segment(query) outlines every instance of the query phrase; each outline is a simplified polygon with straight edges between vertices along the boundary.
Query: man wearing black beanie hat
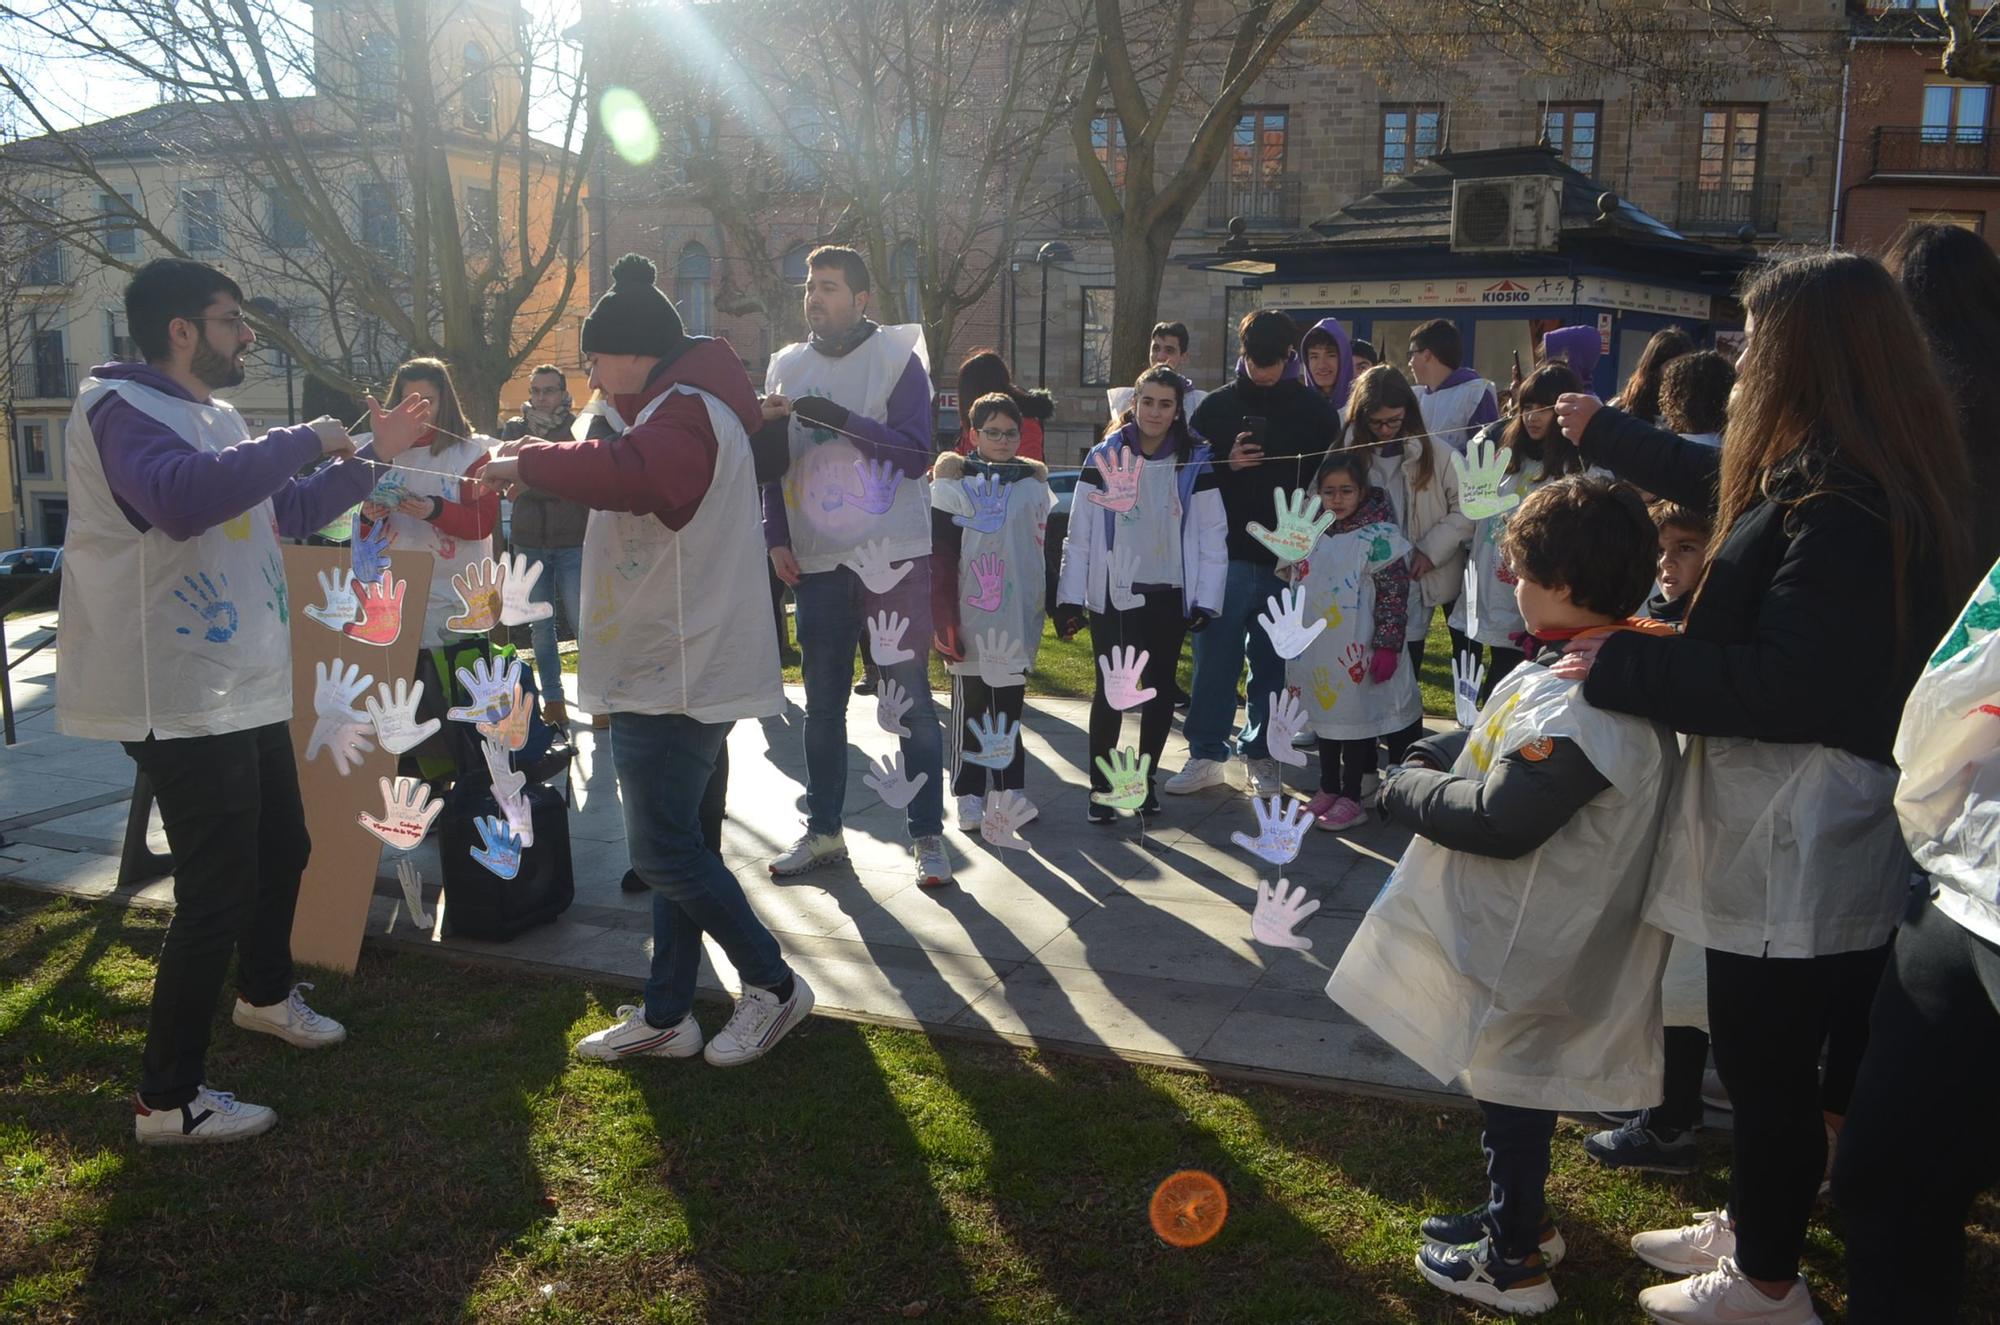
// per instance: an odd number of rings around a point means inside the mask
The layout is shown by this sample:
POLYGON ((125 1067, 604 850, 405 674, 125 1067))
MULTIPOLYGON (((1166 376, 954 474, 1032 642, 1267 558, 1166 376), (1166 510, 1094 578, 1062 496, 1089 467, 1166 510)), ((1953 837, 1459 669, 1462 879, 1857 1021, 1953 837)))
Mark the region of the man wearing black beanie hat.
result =
POLYGON ((760 1056, 814 1007, 813 990, 788 965, 773 934, 752 913, 740 885, 703 835, 702 802, 735 719, 773 717, 782 710, 782 688, 757 523, 756 475, 749 434, 763 423, 759 403, 734 349, 724 339, 689 338, 645 258, 628 255, 613 267, 613 283, 584 324, 582 343, 591 360, 591 379, 629 426, 609 437, 563 442, 528 439, 504 444, 482 477, 493 483, 521 482, 592 508, 586 535, 578 689, 586 711, 611 714, 611 752, 624 810, 632 867, 653 892, 654 957, 641 1008, 577 1044, 579 1056, 607 1060, 636 1056, 688 1057, 705 1048, 691 1006, 705 932, 717 940, 745 983, 733 1014, 704 1050, 710 1064, 732 1066, 760 1056))

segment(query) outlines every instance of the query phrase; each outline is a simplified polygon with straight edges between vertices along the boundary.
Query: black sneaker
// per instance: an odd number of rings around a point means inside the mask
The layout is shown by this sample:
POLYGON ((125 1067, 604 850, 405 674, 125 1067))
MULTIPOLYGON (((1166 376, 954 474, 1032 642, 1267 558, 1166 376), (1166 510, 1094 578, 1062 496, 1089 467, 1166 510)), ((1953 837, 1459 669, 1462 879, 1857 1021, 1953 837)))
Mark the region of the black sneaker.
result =
POLYGON ((872 696, 876 694, 877 688, 877 678, 872 675, 864 675, 864 678, 853 686, 853 693, 857 696, 872 696))
MULTIPOLYGON (((1491 1234, 1487 1222, 1487 1207, 1482 1206, 1460 1214, 1427 1216, 1420 1224, 1420 1233, 1427 1243, 1446 1247, 1464 1246, 1484 1240, 1491 1234)), ((1552 1269, 1562 1261, 1566 1253, 1566 1244, 1550 1218, 1545 1216, 1538 1236, 1539 1248, 1544 1265, 1552 1269)))
POLYGON ((1616 1128, 1593 1134, 1584 1141, 1583 1148, 1590 1158, 1607 1168, 1676 1175, 1692 1174, 1698 1167, 1699 1153, 1693 1131, 1664 1134, 1647 1126, 1649 1116, 1643 1112, 1616 1128))
POLYGON ((621 878, 620 884, 621 892, 628 894, 639 894, 648 891, 648 886, 635 870, 628 869, 621 878))
POLYGON ((1521 1262, 1509 1261, 1495 1253, 1488 1239, 1467 1245, 1449 1246, 1427 1243, 1417 1252, 1416 1265, 1426 1280, 1443 1291, 1514 1315, 1536 1315, 1553 1308, 1558 1300, 1541 1253, 1531 1252, 1521 1262))
POLYGON ((1111 807, 1099 804, 1094 801, 1088 801, 1086 810, 1087 820, 1092 824, 1108 824, 1114 822, 1118 816, 1117 811, 1111 807))

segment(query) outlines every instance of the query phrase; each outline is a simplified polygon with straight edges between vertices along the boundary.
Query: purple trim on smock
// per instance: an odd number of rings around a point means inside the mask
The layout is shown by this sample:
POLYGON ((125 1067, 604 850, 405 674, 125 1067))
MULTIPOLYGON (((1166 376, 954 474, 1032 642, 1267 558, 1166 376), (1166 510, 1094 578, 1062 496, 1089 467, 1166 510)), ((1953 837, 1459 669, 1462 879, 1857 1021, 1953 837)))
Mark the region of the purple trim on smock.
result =
MULTIPOLYGON (((1498 420, 1500 415, 1495 394, 1490 385, 1468 419, 1468 427, 1475 429, 1498 420)), ((1469 367, 1463 366, 1451 372, 1435 389, 1426 389, 1425 395, 1481 379, 1476 371, 1469 367)))
MULTIPOLYGON (((904 477, 918 478, 927 472, 933 460, 932 433, 933 394, 929 377, 920 360, 914 353, 888 398, 883 422, 851 412, 842 433, 866 459, 890 461, 904 477)), ((765 484, 760 492, 766 549, 791 544, 781 481, 765 484)))
MULTIPOLYGON (((112 392, 91 408, 87 418, 109 489, 130 522, 141 533, 157 528, 175 541, 186 541, 251 509, 267 498, 273 499, 281 534, 302 538, 360 502, 373 485, 370 465, 344 460, 303 481, 294 475, 322 454, 322 444, 310 425, 283 427, 215 452, 203 451, 162 423, 112 392)), ((183 400, 195 399, 183 386, 150 365, 111 363, 91 370, 99 379, 131 381, 183 400)))

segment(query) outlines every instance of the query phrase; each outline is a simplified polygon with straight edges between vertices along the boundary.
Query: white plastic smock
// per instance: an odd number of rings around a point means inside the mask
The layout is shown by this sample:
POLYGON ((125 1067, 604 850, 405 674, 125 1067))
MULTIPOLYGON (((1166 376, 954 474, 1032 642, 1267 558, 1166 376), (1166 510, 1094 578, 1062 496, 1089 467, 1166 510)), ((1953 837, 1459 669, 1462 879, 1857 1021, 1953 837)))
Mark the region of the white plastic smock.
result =
POLYGON ((1372 658, 1376 592, 1374 573, 1409 554, 1412 544, 1394 524, 1383 522, 1323 535, 1304 564, 1302 587, 1305 621, 1324 620, 1328 625, 1302 653, 1287 663, 1287 684, 1297 688, 1312 731, 1323 740, 1359 740, 1401 731, 1421 717, 1421 698, 1406 650, 1399 648, 1397 670, 1387 683, 1375 683, 1365 670, 1372 658), (1352 674, 1354 664, 1364 669, 1358 681, 1352 674))
MULTIPOLYGON (((444 532, 426 520, 394 511, 386 518, 393 536, 390 552, 424 551, 436 558, 426 603, 421 645, 429 649, 465 637, 445 627, 446 619, 461 614, 465 609, 452 585, 453 575, 462 575, 467 565, 493 556, 493 538, 462 540, 444 532)), ((458 439, 435 451, 428 446, 413 448, 398 457, 392 467, 411 495, 439 498, 447 502, 460 502, 465 480, 457 477, 498 444, 497 440, 477 433, 470 440, 458 439)))
POLYGON ((1669 941, 1640 917, 1657 837, 1674 738, 1657 723, 1591 708, 1577 686, 1530 662, 1516 669, 1497 687, 1452 771, 1478 778, 1500 757, 1542 737, 1573 740, 1610 783, 1536 852, 1513 861, 1449 851, 1419 836, 1413 841, 1358 929, 1325 988, 1329 997, 1442 1082, 1456 1079, 1477 1099, 1521 1107, 1551 1109, 1636 1109, 1659 1103, 1663 1069, 1659 984, 1669 941))
POLYGON ((112 392, 198 449, 217 453, 251 436, 236 408, 218 399, 205 404, 173 396, 141 383, 88 377, 82 384, 67 426, 69 522, 65 544, 57 726, 66 735, 116 740, 168 739, 223 734, 291 720, 292 710, 289 608, 272 504, 269 499, 191 539, 175 540, 156 528, 140 533, 112 495, 89 423, 89 411, 112 392))
MULTIPOLYGON (((1450 623, 1481 644, 1494 647, 1518 648, 1513 637, 1527 629, 1515 596, 1517 579, 1500 554, 1500 541, 1516 506, 1506 513, 1475 520, 1465 569, 1463 594, 1450 613, 1450 623)), ((1525 469, 1501 480, 1501 493, 1516 493, 1524 500, 1543 483, 1539 477, 1532 477, 1525 469)))
MULTIPOLYGON (((795 414, 789 426, 790 464, 782 484, 792 552, 803 573, 831 571, 866 541, 881 540, 894 561, 930 554, 929 486, 923 477, 900 476, 887 511, 871 512, 856 500, 862 496, 861 452, 847 436, 813 425, 795 414)), ((851 352, 835 359, 802 342, 788 345, 772 356, 765 390, 795 400, 810 396, 826 397, 856 415, 881 422, 886 417, 888 401, 914 353, 928 372, 921 326, 913 325, 882 326, 851 352)))
MULTIPOLYGON (((966 660, 945 664, 954 675, 977 675, 980 657, 979 636, 989 631, 1002 631, 1020 645, 1029 669, 1034 666, 1043 634, 1047 581, 1045 554, 1046 523, 1053 497, 1046 480, 1028 475, 1007 485, 1007 514, 999 531, 987 534, 964 526, 957 574, 961 648, 966 660), (989 554, 999 558, 1003 567, 1000 602, 990 611, 980 605, 986 600, 973 564, 989 554)), ((973 516, 973 506, 965 491, 963 478, 932 478, 930 498, 935 508, 953 515, 973 516)))
POLYGON ((708 724, 772 716, 782 711, 783 697, 751 452, 747 434, 734 411, 700 389, 678 383, 641 409, 632 426, 638 428, 673 394, 697 395, 705 405, 717 443, 714 474, 708 491, 687 526, 676 532, 655 516, 596 510, 589 515, 584 545, 578 685, 581 708, 592 713, 682 714, 708 724))

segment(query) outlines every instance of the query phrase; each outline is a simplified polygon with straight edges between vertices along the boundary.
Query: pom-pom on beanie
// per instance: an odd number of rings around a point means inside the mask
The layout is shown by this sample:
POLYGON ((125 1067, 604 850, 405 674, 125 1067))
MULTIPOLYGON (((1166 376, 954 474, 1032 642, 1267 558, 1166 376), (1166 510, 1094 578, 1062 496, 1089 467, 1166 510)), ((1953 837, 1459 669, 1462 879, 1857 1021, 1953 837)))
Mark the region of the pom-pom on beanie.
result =
POLYGON ((599 300, 583 325, 580 348, 586 353, 628 354, 672 359, 684 348, 686 339, 681 319, 670 300, 656 287, 656 265, 639 254, 626 254, 612 268, 612 288, 599 300))

